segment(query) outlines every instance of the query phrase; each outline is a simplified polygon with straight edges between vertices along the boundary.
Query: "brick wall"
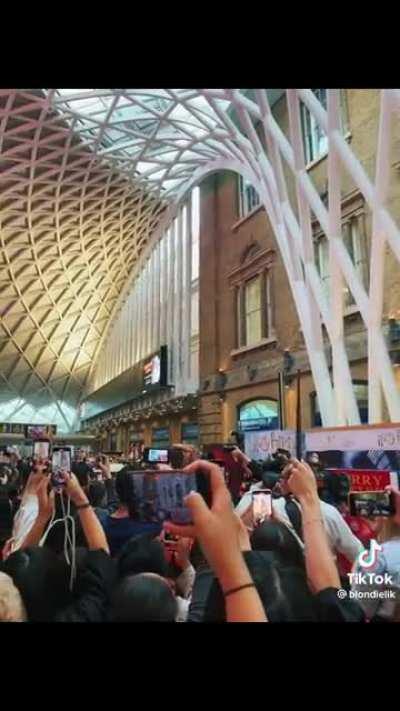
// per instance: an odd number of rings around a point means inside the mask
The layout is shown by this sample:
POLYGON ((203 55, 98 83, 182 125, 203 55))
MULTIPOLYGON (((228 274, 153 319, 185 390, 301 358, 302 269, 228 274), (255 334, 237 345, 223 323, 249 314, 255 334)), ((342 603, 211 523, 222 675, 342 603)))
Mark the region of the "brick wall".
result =
MULTIPOLYGON (((226 172, 211 176, 201 185, 200 272, 200 406, 199 419, 202 439, 204 443, 226 439, 231 429, 235 429, 238 404, 253 397, 278 397, 277 374, 282 365, 283 348, 290 348, 302 373, 302 407, 304 428, 311 425, 310 393, 315 390, 293 299, 282 260, 267 216, 263 208, 241 221, 238 214, 237 175, 226 172), (234 355, 232 351, 236 348, 236 312, 233 291, 229 284, 228 276, 232 270, 238 267, 244 251, 252 242, 258 242, 262 249, 275 249, 277 254, 273 280, 275 322, 277 341, 264 347, 234 355), (215 381, 217 370, 222 368, 227 378, 222 399, 215 381)), ((347 139, 370 177, 374 177, 379 111, 379 96, 377 90, 346 90, 349 134, 347 139)), ((355 379, 367 379, 366 340, 361 317, 357 313, 345 320, 346 346, 350 357, 352 374, 355 379)), ((400 319, 400 268, 388 249, 386 257, 384 315, 395 314, 400 319)), ((391 185, 388 205, 395 219, 400 223, 400 119, 393 124, 391 185)), ((327 159, 323 158, 310 168, 309 175, 319 193, 324 191, 327 180, 327 159)), ((274 107, 273 112, 284 132, 288 135, 288 122, 286 98, 282 97, 274 107)), ((296 407, 295 386, 285 392, 288 426, 293 425, 296 407)), ((342 175, 342 195, 344 199, 356 192, 355 185, 344 169, 342 175)), ((289 196, 293 208, 297 213, 293 180, 288 179, 289 196)), ((365 205, 365 220, 367 240, 371 233, 371 213, 365 205)))

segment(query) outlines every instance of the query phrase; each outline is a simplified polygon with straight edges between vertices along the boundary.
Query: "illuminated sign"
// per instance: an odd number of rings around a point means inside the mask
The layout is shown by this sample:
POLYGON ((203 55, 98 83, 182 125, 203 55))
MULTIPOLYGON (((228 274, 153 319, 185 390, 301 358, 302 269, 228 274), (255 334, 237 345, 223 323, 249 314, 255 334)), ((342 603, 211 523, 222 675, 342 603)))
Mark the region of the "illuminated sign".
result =
POLYGON ((166 346, 162 346, 160 351, 153 355, 144 363, 143 370, 143 386, 145 389, 156 386, 167 386, 167 350, 166 346))
POLYGON ((57 431, 57 427, 54 425, 41 425, 32 424, 26 425, 25 434, 26 438, 34 440, 43 438, 45 439, 52 435, 56 435, 57 431))

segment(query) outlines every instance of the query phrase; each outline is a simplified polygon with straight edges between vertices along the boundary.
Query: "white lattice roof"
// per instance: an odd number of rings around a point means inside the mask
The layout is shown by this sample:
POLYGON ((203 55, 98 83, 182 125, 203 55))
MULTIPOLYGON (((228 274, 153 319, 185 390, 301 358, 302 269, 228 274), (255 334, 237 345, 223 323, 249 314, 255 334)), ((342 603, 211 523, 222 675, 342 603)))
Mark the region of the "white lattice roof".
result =
POLYGON ((382 330, 383 265, 386 242, 400 262, 400 231, 386 204, 390 180, 390 141, 393 117, 400 109, 400 91, 380 90, 379 128, 376 149, 376 173, 373 180, 341 133, 339 90, 329 89, 326 108, 310 89, 265 90, 217 89, 82 89, 0 90, 0 379, 0 421, 57 420, 63 429, 72 429, 78 401, 113 317, 161 220, 189 187, 213 170, 236 170, 254 185, 266 210, 281 253, 303 331, 324 425, 357 423, 359 418, 344 341, 342 287, 350 289, 369 336, 370 421, 381 421, 383 390, 391 419, 400 420, 400 400, 382 330), (343 170, 350 175, 372 213, 370 286, 367 293, 341 237, 341 174, 343 170), (322 201, 307 171, 301 134, 300 103, 304 104, 328 139, 328 202, 322 201), (331 290, 327 300, 313 257, 311 220, 316 217, 328 239, 332 271, 331 290), (270 107, 285 92, 290 127, 284 134, 270 107), (332 345, 333 385, 323 347, 322 322, 332 345), (296 188, 296 209, 288 198, 287 169, 296 188))

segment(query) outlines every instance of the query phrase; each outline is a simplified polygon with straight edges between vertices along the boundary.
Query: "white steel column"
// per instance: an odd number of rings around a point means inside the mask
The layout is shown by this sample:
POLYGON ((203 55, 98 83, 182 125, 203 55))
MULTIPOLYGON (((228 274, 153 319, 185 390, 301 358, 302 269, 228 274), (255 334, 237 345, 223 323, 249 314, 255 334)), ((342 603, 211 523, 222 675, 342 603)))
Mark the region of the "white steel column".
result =
POLYGON ((162 236, 161 247, 161 284, 160 288, 161 308, 160 337, 160 345, 165 345, 167 337, 167 305, 168 283, 168 262, 169 258, 168 251, 168 231, 162 236))
POLYGON ((174 313, 174 347, 176 356, 174 360, 175 365, 174 369, 176 389, 179 394, 181 390, 181 378, 182 366, 181 362, 182 344, 182 272, 183 260, 182 256, 183 236, 183 207, 179 212, 177 218, 177 237, 176 260, 177 277, 176 288, 176 293, 174 313))
MULTIPOLYGON (((309 356, 320 407, 321 415, 324 425, 333 424, 336 420, 335 406, 329 372, 326 361, 322 336, 320 315, 310 286, 306 267, 306 282, 304 286, 304 316, 309 318, 309 326, 307 330, 309 334, 309 356)), ((304 171, 304 157, 301 133, 301 127, 298 100, 296 90, 287 90, 290 132, 294 153, 295 170, 298 176, 304 171)), ((305 267, 309 264, 314 264, 314 258, 311 225, 309 206, 301 190, 297 180, 296 185, 297 199, 303 240, 305 267)))
POLYGON ((328 157, 329 223, 328 239, 329 247, 329 261, 331 278, 330 291, 331 331, 332 361, 334 392, 337 409, 337 424, 340 425, 360 423, 359 411, 354 393, 351 374, 344 344, 343 309, 343 292, 344 284, 341 271, 335 255, 335 241, 342 242, 341 205, 341 193, 339 161, 335 148, 331 141, 331 135, 336 130, 340 130, 340 90, 328 90, 328 130, 329 150, 328 157))
POLYGON ((116 346, 118 354, 118 374, 122 373, 123 367, 123 352, 124 336, 125 314, 125 310, 124 305, 121 310, 120 318, 117 323, 116 332, 116 346))
POLYGON ((154 248, 151 257, 150 283, 151 295, 151 316, 150 320, 151 352, 153 352, 156 350, 155 343, 155 266, 156 248, 154 248))
POLYGON ((146 358, 151 352, 152 345, 151 340, 151 322, 152 318, 151 305, 151 285, 152 287, 151 278, 151 254, 146 263, 146 325, 146 358))
POLYGON ((141 272, 138 278, 138 298, 139 312, 138 335, 138 361, 142 360, 144 356, 144 337, 145 331, 144 327, 145 317, 144 308, 145 304, 144 295, 144 272, 141 272))
POLYGON ((161 278, 160 261, 161 244, 159 242, 155 248, 154 275, 155 280, 154 289, 154 345, 154 350, 158 350, 161 344, 160 343, 160 282, 161 278))
POLYGON ((133 364, 137 363, 138 359, 138 345, 139 339, 138 328, 139 300, 138 283, 136 278, 134 285, 132 294, 133 298, 133 320, 132 331, 133 335, 132 352, 132 362, 133 364))
POLYGON ((150 319, 151 303, 150 305, 151 291, 150 266, 149 260, 147 260, 145 271, 145 333, 145 357, 149 356, 151 349, 151 342, 150 319))
POLYGON ((129 367, 129 363, 130 359, 129 360, 130 338, 130 293, 127 298, 125 303, 126 313, 126 343, 125 360, 124 371, 129 367))
POLYGON ((131 291, 129 298, 129 367, 131 367, 133 363, 133 325, 134 327, 133 320, 133 309, 134 305, 133 300, 133 294, 131 291))
POLYGON ((132 366, 138 361, 137 355, 138 333, 138 299, 137 278, 134 283, 132 294, 133 311, 132 328, 132 366))
POLYGON ((125 372, 124 371, 126 367, 127 353, 127 345, 128 341, 127 336, 127 303, 125 302, 123 309, 122 334, 119 334, 119 342, 122 353, 121 354, 121 372, 125 372))
POLYGON ((382 90, 381 95, 375 179, 376 202, 372 217, 372 226, 369 295, 370 299, 368 341, 368 386, 369 423, 382 422, 382 394, 380 380, 380 370, 383 365, 380 361, 378 339, 382 326, 383 293, 385 249, 385 232, 380 219, 379 206, 385 204, 388 191, 390 172, 391 119, 390 102, 387 90, 382 90))
POLYGON ((175 244, 176 218, 172 224, 169 232, 168 249, 169 256, 168 261, 169 266, 168 273, 168 288, 167 311, 167 332, 169 383, 170 384, 174 385, 174 363, 175 359, 173 329, 175 291, 175 268, 176 263, 175 244))
POLYGON ((183 298, 183 336, 182 340, 183 354, 183 381, 185 389, 190 388, 191 374, 191 321, 192 299, 192 194, 187 201, 185 240, 185 246, 184 255, 185 261, 184 278, 185 280, 183 298))

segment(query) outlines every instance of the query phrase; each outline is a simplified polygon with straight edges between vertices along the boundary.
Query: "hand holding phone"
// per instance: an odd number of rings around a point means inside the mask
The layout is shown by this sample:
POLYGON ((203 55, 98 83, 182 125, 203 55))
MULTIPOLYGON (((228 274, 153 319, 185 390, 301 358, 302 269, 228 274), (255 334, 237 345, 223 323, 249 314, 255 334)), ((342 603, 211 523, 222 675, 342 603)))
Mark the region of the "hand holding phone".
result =
POLYGON ((143 452, 143 461, 150 464, 159 464, 157 463, 165 464, 169 464, 170 458, 169 448, 158 448, 146 447, 143 452))
POLYGON ((70 448, 57 448, 59 447, 53 449, 52 460, 52 470, 51 481, 53 488, 57 491, 61 491, 65 487, 71 471, 71 452, 70 448))
POLYGON ((358 516, 366 518, 384 517, 387 518, 393 516, 396 511, 394 494, 389 491, 363 492, 350 492, 349 497, 349 502, 350 512, 352 516, 358 516))
POLYGON ((204 460, 199 460, 187 466, 184 470, 189 473, 201 473, 209 480, 211 491, 211 499, 209 507, 204 499, 196 493, 191 493, 186 500, 186 504, 190 510, 194 522, 193 525, 181 526, 168 522, 164 522, 164 530, 185 538, 189 537, 198 540, 206 558, 220 582, 222 589, 226 590, 241 584, 247 575, 250 583, 250 577, 244 562, 239 541, 239 529, 240 523, 234 511, 230 494, 224 482, 223 476, 218 466, 204 460))
POLYGON ((35 462, 42 461, 47 461, 50 456, 50 445, 49 441, 42 440, 33 442, 33 457, 35 462))

